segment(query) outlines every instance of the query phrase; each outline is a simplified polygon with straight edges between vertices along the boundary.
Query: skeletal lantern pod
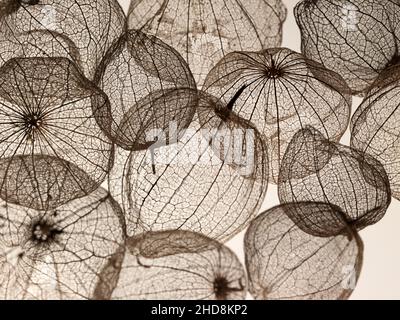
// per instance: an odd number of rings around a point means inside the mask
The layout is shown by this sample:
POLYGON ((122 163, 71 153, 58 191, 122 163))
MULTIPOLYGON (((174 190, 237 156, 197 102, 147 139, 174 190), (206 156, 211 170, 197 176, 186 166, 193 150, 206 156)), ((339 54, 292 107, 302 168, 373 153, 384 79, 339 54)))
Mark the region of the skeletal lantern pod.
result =
MULTIPOLYGON (((311 202, 322 202, 338 207, 343 219, 356 230, 361 230, 380 221, 384 216, 391 202, 391 193, 389 181, 386 171, 380 162, 371 156, 358 150, 329 141, 316 129, 309 127, 298 132, 291 141, 282 162, 278 185, 279 197, 282 203, 311 202)), ((336 218, 329 214, 322 214, 315 216, 306 212, 295 212, 295 220, 303 230, 309 229, 313 222, 318 223, 319 227, 329 229, 335 226, 341 230, 336 218)), ((314 234, 314 230, 309 233, 314 234)))
POLYGON ((333 141, 339 141, 346 130, 349 122, 352 102, 350 90, 343 79, 336 73, 327 69, 320 64, 306 58, 302 55, 286 48, 275 48, 257 52, 235 52, 227 55, 209 72, 204 85, 204 90, 222 101, 228 109, 232 110, 240 116, 252 122, 263 135, 269 147, 270 171, 270 177, 277 183, 279 172, 280 164, 288 144, 297 131, 310 125, 316 128, 328 138, 333 141))
POLYGON ((97 67, 110 45, 125 31, 126 23, 124 12, 116 0, 100 0, 96 1, 84 0, 41 0, 37 1, 19 0, 0 0, 0 64, 14 57, 32 57, 36 56, 51 57, 63 56, 72 60, 78 65, 80 69, 89 79, 93 79, 97 67))
POLYGON ((399 174, 400 162, 400 126, 399 122, 400 116, 399 104, 400 92, 400 66, 395 66, 382 73, 369 89, 363 102, 352 118, 351 129, 351 146, 354 148, 371 155, 381 162, 388 174, 389 179, 393 196, 400 200, 400 178, 399 174))
POLYGON ((119 252, 125 241, 125 226, 122 212, 118 205, 103 188, 99 188, 91 194, 63 205, 51 210, 35 210, 2 201, 0 205, 0 298, 5 299, 39 299, 43 300, 54 299, 109 299, 113 290, 115 277, 110 272, 103 272, 109 260, 119 252))
POLYGON ((51 210, 67 203, 72 200, 86 196, 97 188, 98 184, 91 179, 85 172, 75 165, 59 158, 45 155, 27 155, 23 156, 15 156, 11 158, 0 159, 0 198, 10 203, 41 211, 51 210))
POLYGON ((349 226, 334 236, 319 237, 309 234, 287 216, 287 211, 298 210, 309 211, 312 216, 317 211, 323 216, 324 214, 340 216, 340 211, 335 213, 337 208, 324 203, 291 203, 272 208, 259 216, 252 222, 245 236, 244 245, 246 266, 249 284, 249 290, 253 297, 260 300, 296 300, 323 299, 329 300, 336 299, 341 300, 349 298, 357 283, 361 270, 363 259, 363 244, 356 230, 349 226))
POLYGON ((190 300, 244 300, 247 292, 247 281, 244 268, 234 253, 226 247, 214 240, 208 238, 203 235, 187 231, 177 230, 173 231, 151 232, 128 239, 125 252, 113 257, 105 271, 114 274, 118 271, 118 279, 110 299, 163 300, 177 300, 181 299, 190 300))
POLYGON ((206 1, 196 0, 192 1, 172 0, 137 0, 131 2, 128 15, 128 27, 139 29, 156 36, 175 48, 185 58, 194 74, 199 87, 201 87, 208 72, 225 54, 239 50, 260 50, 264 48, 280 46, 282 38, 282 26, 286 17, 287 11, 281 0, 274 0, 268 1, 262 0, 240 1, 235 0, 221 1, 206 1))
POLYGON ((400 10, 400 6, 397 1, 353 0, 346 1, 338 0, 325 1, 303 0, 296 5, 295 12, 296 19, 302 33, 302 51, 308 58, 318 61, 328 68, 334 70, 343 76, 352 90, 353 94, 364 95, 365 91, 382 71, 388 67, 400 63, 400 57, 398 48, 400 43, 400 34, 398 17, 400 10))
MULTIPOLYGON (((199 104, 196 117, 183 133, 159 141, 169 141, 168 145, 157 142, 146 150, 139 152, 131 152, 121 170, 112 172, 113 176, 111 180, 116 183, 110 188, 112 195, 116 191, 126 215, 128 236, 133 236, 139 232, 172 230, 179 229, 202 233, 211 238, 221 241, 226 241, 242 230, 258 211, 266 194, 268 179, 268 164, 266 147, 257 130, 249 123, 229 111, 216 99, 204 93, 199 93, 199 104)), ((149 141, 158 141, 150 134, 149 141)), ((160 136, 160 132, 154 132, 156 137, 160 136)))
POLYGON ((194 115, 197 103, 196 85, 191 72, 187 64, 177 51, 155 37, 147 35, 140 31, 134 30, 129 30, 114 43, 105 56, 96 73, 95 81, 108 96, 111 104, 111 116, 109 121, 103 129, 116 145, 126 150, 144 150, 152 144, 146 141, 146 132, 153 130, 167 131, 173 121, 179 131, 189 125, 194 115))
MULTIPOLYGON (((82 64, 79 50, 73 42, 68 38, 61 34, 57 34, 49 30, 41 30, 39 31, 33 31, 29 33, 29 37, 23 39, 15 45, 12 44, 4 45, 7 50, 0 53, 0 65, 13 58, 42 57, 64 57, 76 62, 80 69, 82 64)), ((10 39, 10 35, 0 32, 0 43, 2 42, 1 38, 10 39)))
MULTIPOLYGON (((63 179, 67 180, 70 195, 84 195, 98 188, 105 179, 113 164, 114 148, 98 124, 109 120, 109 102, 106 95, 80 74, 74 63, 64 58, 16 58, 8 61, 0 69, 0 149, 1 167, 0 196, 6 201, 14 201, 18 204, 29 206, 30 200, 26 198, 29 194, 19 197, 24 191, 36 189, 40 194, 41 185, 38 181, 47 179, 46 186, 53 185, 44 172, 49 169, 49 174, 56 178, 60 174, 58 184, 63 179), (81 180, 77 178, 83 171, 88 178, 81 180), (28 189, 19 190, 21 184, 29 185, 28 189), (92 103, 92 99, 96 99, 96 108, 92 103), (44 160, 39 156, 50 156, 44 160)), ((66 197, 59 203, 59 198, 44 202, 56 205, 73 199, 66 197)), ((36 199, 32 202, 35 209, 43 209, 41 199, 36 199)), ((62 188, 61 184, 53 188, 62 188)))

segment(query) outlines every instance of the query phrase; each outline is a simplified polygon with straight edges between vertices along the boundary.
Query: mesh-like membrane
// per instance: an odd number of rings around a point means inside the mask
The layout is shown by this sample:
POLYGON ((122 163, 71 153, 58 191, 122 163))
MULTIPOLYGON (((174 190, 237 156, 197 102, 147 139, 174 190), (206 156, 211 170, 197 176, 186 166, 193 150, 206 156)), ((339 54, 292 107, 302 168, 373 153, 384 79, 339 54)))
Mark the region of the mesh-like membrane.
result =
POLYGON ((308 126, 313 126, 332 141, 339 141, 348 126, 351 108, 351 100, 350 90, 343 79, 336 73, 327 69, 320 64, 309 60, 300 54, 285 48, 280 49, 276 48, 258 52, 236 52, 227 55, 211 70, 206 79, 204 86, 206 92, 220 99, 228 108, 247 120, 251 121, 264 136, 269 147, 270 175, 273 181, 277 182, 281 162, 288 144, 297 131, 308 126))
POLYGON ((318 0, 303 0, 297 4, 294 12, 302 35, 302 51, 307 57, 323 64, 329 69, 337 71, 347 81, 354 94, 363 95, 365 91, 382 71, 389 66, 400 63, 399 47, 400 41, 399 15, 400 5, 399 1, 385 0, 380 1, 370 0, 351 0, 347 1, 337 0, 322 1, 318 0))
POLYGON ((361 271, 363 256, 363 244, 357 233, 349 229, 346 233, 332 237, 316 237, 303 231, 286 215, 286 211, 304 204, 287 204, 270 209, 262 214, 252 222, 246 234, 244 243, 246 266, 249 279, 249 291, 256 300, 323 300, 346 299, 350 296, 356 285, 361 271))
MULTIPOLYGON (((99 123, 108 121, 110 114, 110 105, 106 95, 80 74, 74 63, 64 58, 15 58, 4 64, 0 69, 0 149, 1 169, 0 194, 6 201, 15 199, 14 194, 24 192, 19 183, 31 184, 33 188, 43 189, 40 185, 34 186, 43 178, 55 177, 59 175, 51 170, 58 170, 59 174, 64 175, 60 180, 66 179, 74 185, 69 191, 72 195, 79 189, 89 192, 97 188, 105 179, 113 164, 114 150, 113 145, 100 128, 99 123), (47 156, 61 160, 41 161, 35 161, 34 156, 47 156), (94 97, 103 108, 98 109, 93 106, 92 101, 94 97), (49 177, 42 176, 44 169, 50 170, 49 177), (89 178, 94 183, 86 183, 89 178), (31 180, 23 182, 22 178, 31 180), (10 199, 6 195, 11 195, 10 199)), ((36 209, 47 209, 40 206, 40 200, 36 199, 36 209)), ((25 195, 28 197, 37 196, 37 192, 25 195)), ((47 184, 56 184, 60 181, 55 180, 47 184)), ((54 205, 60 205, 54 197, 54 205)), ((18 204, 27 205, 24 201, 18 204)))
POLYGON ((180 0, 139 0, 131 2, 128 17, 128 26, 135 29, 139 29, 156 36, 176 49, 188 62, 200 89, 208 72, 225 54, 240 50, 259 50, 280 45, 282 38, 282 25, 286 17, 286 9, 281 0, 228 0, 224 1, 180 0))
POLYGON ((400 67, 394 67, 389 69, 381 75, 369 90, 364 100, 352 118, 351 129, 351 146, 373 156, 382 163, 388 175, 390 182, 392 194, 396 199, 400 199, 400 112, 399 108, 400 90, 400 67))
POLYGON ((111 299, 162 300, 245 300, 247 289, 247 281, 245 271, 235 254, 223 245, 202 235, 186 231, 165 231, 163 232, 149 233, 127 241, 127 246, 122 263, 116 268, 119 272, 118 282, 112 295, 111 299))
POLYGON ((80 69, 88 78, 92 79, 98 65, 111 44, 125 32, 126 18, 117 0, 34 0, 30 1, 20 0, 0 0, 0 65, 12 58, 19 57, 67 57, 76 63, 80 69))
MULTIPOLYGON (((371 156, 351 148, 326 140, 315 128, 307 128, 298 132, 291 141, 283 160, 279 178, 279 197, 282 203, 311 202, 321 202, 328 203, 339 208, 344 215, 346 222, 359 230, 376 223, 383 218, 391 202, 391 193, 389 181, 386 171, 380 162, 371 156)), ((322 215, 319 223, 322 225, 326 223, 328 229, 331 222, 330 215, 322 215)))
POLYGON ((125 239, 123 216, 119 207, 106 191, 100 188, 86 197, 70 202, 53 210, 39 211, 1 202, 0 211, 0 298, 5 299, 37 299, 41 300, 62 299, 109 299, 114 287, 110 271, 99 274, 108 264, 109 260, 120 251, 125 239))
POLYGON ((265 197, 268 181, 268 164, 266 147, 257 130, 249 123, 230 112, 214 98, 202 92, 196 118, 183 134, 171 139, 169 144, 156 144, 142 152, 119 152, 117 158, 118 168, 113 169, 110 179, 110 190, 114 197, 120 200, 126 214, 128 235, 132 236, 138 232, 171 230, 178 229, 198 232, 217 240, 226 241, 244 229, 254 215, 256 215, 265 197))

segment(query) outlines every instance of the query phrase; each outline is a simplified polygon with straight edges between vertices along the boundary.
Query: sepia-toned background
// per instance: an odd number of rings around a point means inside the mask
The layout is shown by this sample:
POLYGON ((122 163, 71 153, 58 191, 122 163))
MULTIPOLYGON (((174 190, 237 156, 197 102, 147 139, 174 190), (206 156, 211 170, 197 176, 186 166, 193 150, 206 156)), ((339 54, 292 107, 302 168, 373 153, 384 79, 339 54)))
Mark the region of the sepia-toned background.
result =
MULTIPOLYGON (((350 299, 400 299, 400 205, 399 201, 393 200, 386 217, 376 225, 368 228, 360 233, 365 245, 364 263, 360 279, 356 289, 350 299)), ((283 46, 300 52, 300 33, 295 21, 293 14, 293 9, 298 0, 283 0, 288 10, 288 16, 284 25, 283 36, 283 46)), ((266 210, 274 206, 279 204, 276 187, 270 184, 266 199, 261 209, 266 210)), ((243 262, 243 238, 244 232, 229 242, 228 246, 236 252, 243 262)), ((119 0, 119 1, 126 12, 131 0, 119 0)), ((361 101, 359 98, 354 98, 353 113, 361 101)), ((349 133, 347 133, 341 142, 349 144, 349 133)), ((211 0, 214 1, 225 1, 223 0, 211 0)))

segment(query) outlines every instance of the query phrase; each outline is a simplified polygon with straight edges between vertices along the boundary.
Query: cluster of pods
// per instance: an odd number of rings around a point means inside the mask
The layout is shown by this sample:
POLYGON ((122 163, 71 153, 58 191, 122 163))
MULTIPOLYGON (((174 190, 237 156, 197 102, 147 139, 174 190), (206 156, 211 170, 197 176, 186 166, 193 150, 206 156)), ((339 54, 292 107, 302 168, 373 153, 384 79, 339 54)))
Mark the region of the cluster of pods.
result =
POLYGON ((254 299, 348 299, 355 287, 362 268, 363 244, 358 232, 382 220, 393 198, 400 199, 400 2, 391 0, 302 0, 293 11, 302 34, 302 53, 281 47, 282 27, 288 13, 281 0, 132 0, 127 16, 116 0, 0 0, 0 299, 245 299, 249 292, 254 299), (244 242, 245 266, 224 243, 247 228, 244 242), (259 214, 266 197, 268 183, 277 185, 281 205, 259 214), (351 119, 353 95, 364 97, 361 105, 351 119), (351 146, 339 144, 350 124, 351 146))

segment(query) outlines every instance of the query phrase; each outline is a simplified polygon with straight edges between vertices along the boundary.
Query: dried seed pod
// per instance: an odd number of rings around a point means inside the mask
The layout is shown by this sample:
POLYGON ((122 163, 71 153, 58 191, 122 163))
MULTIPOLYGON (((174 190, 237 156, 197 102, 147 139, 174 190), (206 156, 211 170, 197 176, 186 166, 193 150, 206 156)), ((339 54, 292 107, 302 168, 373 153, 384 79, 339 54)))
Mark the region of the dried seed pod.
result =
MULTIPOLYGON (((346 222, 356 229, 360 230, 381 220, 385 214, 391 202, 391 192, 387 174, 381 163, 369 155, 348 147, 328 141, 315 128, 307 128, 298 132, 290 143, 283 160, 279 180, 279 197, 282 203, 309 202, 323 202, 339 207, 345 216, 346 222)), ((319 223, 322 225, 326 224, 328 229, 332 222, 330 215, 323 215, 319 223)))
POLYGON ((98 69, 94 80, 108 96, 111 103, 112 116, 109 126, 105 131, 117 145, 127 150, 145 150, 149 145, 146 140, 146 134, 152 130, 168 130, 173 121, 178 131, 189 125, 193 117, 197 103, 197 95, 195 82, 187 64, 178 52, 153 36, 148 36, 139 31, 130 30, 119 39, 109 50, 98 69))
POLYGON ((260 300, 298 299, 347 299, 355 288, 361 271, 363 256, 363 244, 356 231, 349 229, 346 233, 332 237, 316 237, 304 232, 286 215, 286 211, 303 205, 296 203, 276 207, 262 214, 252 222, 245 236, 244 244, 246 264, 249 280, 249 290, 253 297, 260 300))
POLYGON ((134 299, 147 300, 151 299, 176 300, 184 299, 197 300, 243 300, 246 296, 247 282, 244 269, 235 254, 223 245, 202 235, 186 231, 179 230, 150 233, 128 240, 123 262, 119 266, 120 271, 118 281, 112 295, 111 299, 134 299))
POLYGON ((0 65, 13 58, 42 57, 65 57, 75 62, 78 66, 82 66, 82 59, 80 55, 79 49, 76 44, 72 42, 69 38, 62 34, 48 30, 29 31, 29 37, 23 37, 23 39, 19 39, 19 42, 15 44, 10 43, 9 39, 13 38, 11 31, 4 29, 0 34, 0 65))
POLYGON ((54 209, 70 201, 87 195, 98 188, 97 184, 83 171, 73 164, 56 157, 41 155, 27 155, 25 156, 17 156, 10 158, 0 159, 0 199, 7 199, 7 202, 42 211, 54 209))
MULTIPOLYGON (((64 58, 17 58, 8 61, 0 69, 0 115, 2 120, 0 124, 0 151, 2 178, 11 181, 21 181, 19 175, 22 164, 18 161, 13 163, 14 158, 20 156, 48 156, 62 159, 52 167, 58 169, 60 174, 71 167, 64 162, 72 163, 74 167, 72 176, 76 177, 77 171, 84 172, 95 184, 88 192, 93 191, 103 182, 112 166, 113 160, 113 146, 101 129, 98 123, 109 121, 110 110, 108 97, 80 74, 72 62, 64 58), (102 110, 93 108, 92 101, 95 97, 99 106, 102 101, 102 110)), ((1 191, 0 196, 18 191, 14 189, 6 191, 2 188, 9 182, 0 181, 1 191)), ((33 174, 44 170, 32 162, 28 167, 34 169, 33 174)), ((31 173, 25 171, 24 175, 31 173)), ((82 185, 87 184, 82 180, 82 185)), ((39 165, 48 166, 43 163, 39 165)))
POLYGON ((398 64, 400 60, 398 47, 400 43, 400 30, 398 26, 398 13, 400 9, 400 5, 397 1, 385 0, 381 1, 369 0, 333 0, 327 1, 303 0, 296 5, 295 12, 296 19, 302 34, 302 51, 306 56, 323 64, 329 69, 336 70, 348 83, 354 94, 363 94, 376 78, 380 72, 390 65, 398 64))
POLYGON ((346 214, 342 212, 339 207, 327 203, 313 202, 299 202, 294 204, 280 207, 290 219, 294 222, 296 226, 304 232, 317 237, 333 237, 339 235, 344 235, 348 233, 350 227, 347 221, 346 214))
POLYGON ((197 0, 191 1, 169 0, 140 0, 131 2, 128 18, 128 27, 143 30, 158 37, 176 49, 185 58, 194 74, 199 88, 203 84, 205 77, 214 64, 218 62, 225 54, 239 50, 260 50, 264 48, 280 46, 282 37, 282 25, 286 17, 286 9, 281 0, 262 0, 240 1, 235 0, 219 1, 205 1, 197 0))
POLYGON ((110 258, 117 254, 125 240, 123 216, 119 207, 106 191, 100 188, 90 195, 49 211, 39 211, 2 202, 0 206, 0 268, 0 298, 5 299, 74 299, 109 298, 116 283, 107 282, 112 278, 110 273, 101 272, 108 263, 110 258))
POLYGON ((230 112, 214 98, 205 94, 200 94, 197 117, 182 135, 167 139, 170 143, 166 145, 156 143, 147 150, 140 152, 132 152, 123 168, 124 172, 114 170, 111 180, 115 182, 121 179, 121 184, 112 189, 122 193, 122 205, 126 212, 128 235, 132 236, 137 232, 174 230, 179 229, 198 232, 217 240, 226 241, 242 230, 255 214, 257 214, 265 196, 268 182, 268 165, 266 148, 258 132, 247 122, 230 112))
POLYGON ((352 118, 351 129, 352 133, 351 146, 363 152, 370 154, 382 163, 389 177, 392 193, 395 198, 400 199, 400 126, 399 122, 400 118, 399 102, 400 96, 400 67, 392 67, 382 74, 372 86, 363 102, 352 118))
POLYGON ((251 121, 264 136, 269 146, 270 172, 271 178, 277 182, 281 160, 290 141, 297 131, 310 125, 318 129, 330 140, 338 141, 346 130, 350 119, 351 101, 350 90, 344 80, 337 74, 327 69, 320 64, 307 59, 302 55, 286 48, 278 49, 274 48, 259 52, 236 52, 227 55, 210 71, 204 85, 204 90, 218 98, 230 109, 245 119, 251 121))
POLYGON ((97 66, 112 43, 124 32, 126 27, 125 16, 122 9, 116 0, 100 0, 96 1, 84 0, 41 0, 37 1, 3 0, 0 6, 0 65, 10 59, 17 57, 32 57, 36 56, 47 57, 66 57, 73 60, 80 68, 80 69, 89 79, 93 78, 97 66))

